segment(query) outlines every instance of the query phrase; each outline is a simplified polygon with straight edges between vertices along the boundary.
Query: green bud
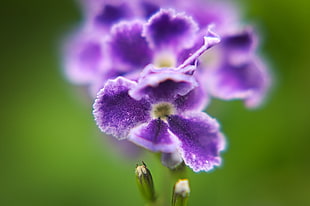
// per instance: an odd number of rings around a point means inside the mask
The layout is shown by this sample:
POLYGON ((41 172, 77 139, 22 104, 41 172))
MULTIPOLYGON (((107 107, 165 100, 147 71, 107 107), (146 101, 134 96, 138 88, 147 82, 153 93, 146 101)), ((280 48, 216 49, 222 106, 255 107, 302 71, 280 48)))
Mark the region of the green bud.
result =
POLYGON ((190 191, 189 183, 188 179, 179 179, 174 186, 173 190, 172 205, 173 206, 187 206, 188 199, 190 191))
POLYGON ((141 166, 137 165, 136 168, 135 172, 136 176, 136 181, 139 189, 142 195, 146 201, 150 202, 154 202, 156 200, 154 186, 152 176, 149 170, 144 162, 143 163, 141 166))

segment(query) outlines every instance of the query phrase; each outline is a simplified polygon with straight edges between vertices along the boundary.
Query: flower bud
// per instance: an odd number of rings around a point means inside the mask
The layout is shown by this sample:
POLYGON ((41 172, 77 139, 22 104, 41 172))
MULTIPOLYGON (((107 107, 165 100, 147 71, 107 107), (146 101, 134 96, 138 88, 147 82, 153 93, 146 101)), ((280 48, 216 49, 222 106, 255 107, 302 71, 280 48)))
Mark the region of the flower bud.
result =
POLYGON ((136 181, 139 189, 143 197, 149 202, 154 202, 156 198, 155 196, 155 192, 154 187, 152 176, 149 170, 144 162, 143 163, 141 166, 137 165, 136 168, 135 172, 136 176, 136 181))
POLYGON ((172 205, 173 206, 186 206, 187 204, 188 199, 190 191, 189 183, 188 179, 179 179, 174 186, 173 190, 172 205))

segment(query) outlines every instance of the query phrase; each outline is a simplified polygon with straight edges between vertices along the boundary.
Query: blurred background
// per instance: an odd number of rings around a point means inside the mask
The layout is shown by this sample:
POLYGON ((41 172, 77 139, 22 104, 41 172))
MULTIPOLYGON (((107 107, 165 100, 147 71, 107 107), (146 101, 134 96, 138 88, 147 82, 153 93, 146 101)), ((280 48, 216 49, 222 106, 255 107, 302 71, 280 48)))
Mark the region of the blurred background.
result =
MULTIPOLYGON (((0 44, 1 92, 0 185, 0 205, 7 206, 43 206, 130 205, 144 205, 135 184, 134 169, 136 163, 144 160, 152 171, 157 189, 161 187, 161 177, 167 173, 153 155, 146 153, 137 158, 130 158, 120 152, 120 148, 99 133, 92 116, 91 103, 84 100, 76 87, 67 82, 62 73, 60 48, 62 37, 83 19, 75 0, 45 0, 47 1, 29 0, 26 1, 3 1, 0 8, 1 22, 0 44)), ((244 108, 241 102, 228 102, 214 101, 207 111, 222 123, 222 128, 227 137, 229 146, 223 155, 224 165, 209 173, 196 174, 188 170, 191 182, 191 192, 189 205, 235 206, 271 206, 310 205, 310 163, 309 159, 310 135, 309 128, 310 106, 310 67, 310 27, 309 20, 310 2, 305 0, 285 1, 278 0, 268 1, 255 0, 249 1, 239 0, 245 11, 245 21, 256 24, 261 31, 263 38, 260 50, 270 64, 274 77, 274 87, 264 107, 250 111, 244 108)))

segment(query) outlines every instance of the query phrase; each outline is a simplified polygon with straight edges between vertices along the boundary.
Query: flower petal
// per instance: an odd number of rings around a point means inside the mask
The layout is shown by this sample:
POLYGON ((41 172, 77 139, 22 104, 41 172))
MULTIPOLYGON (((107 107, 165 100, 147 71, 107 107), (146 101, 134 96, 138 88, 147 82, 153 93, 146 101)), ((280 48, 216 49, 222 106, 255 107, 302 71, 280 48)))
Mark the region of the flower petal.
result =
MULTIPOLYGON (((158 72, 150 73, 139 80, 138 85, 129 92, 130 96, 138 100, 142 98, 146 98, 153 102, 151 103, 162 101, 167 101, 171 102, 179 95, 183 96, 193 89, 198 86, 196 81, 192 75, 185 74, 178 71, 174 69, 167 68, 165 69, 161 68, 158 72)), ((148 65, 151 66, 153 65, 148 65)))
MULTIPOLYGON (((147 19, 157 12, 158 10, 159 12, 160 8, 159 4, 156 4, 152 1, 141 0, 143 1, 138 1, 138 3, 139 3, 143 13, 142 15, 147 19)), ((156 2, 158 3, 158 1, 156 2)))
POLYGON ((150 49, 147 42, 145 38, 141 36, 143 24, 143 22, 137 21, 133 21, 129 22, 122 22, 115 25, 112 29, 111 33, 111 38, 109 42, 109 53, 115 68, 119 67, 118 70, 136 70, 140 69, 140 70, 148 64, 152 62, 152 58, 153 54, 152 50, 150 49))
POLYGON ((223 38, 222 43, 220 46, 220 50, 221 49, 223 54, 222 55, 223 61, 227 61, 231 64, 242 64, 245 62, 249 61, 250 57, 255 55, 255 50, 257 46, 257 38, 252 30, 253 29, 248 28, 248 29, 241 31, 236 32, 223 38))
POLYGON ((269 86, 269 80, 267 72, 265 66, 256 59, 254 59, 247 62, 240 64, 235 65, 226 63, 221 66, 223 67, 215 71, 210 72, 208 77, 210 81, 207 81, 208 88, 211 93, 214 97, 220 98, 225 100, 238 99, 245 99, 248 107, 254 107, 258 106, 261 102, 269 86))
POLYGON ((219 126, 216 120, 212 119, 206 114, 201 112, 197 114, 185 117, 173 115, 168 118, 169 130, 177 136, 181 143, 180 144, 179 152, 180 152, 186 165, 192 168, 194 172, 204 171, 208 171, 221 164, 221 159, 219 154, 224 148, 225 143, 223 135, 219 131, 219 126))
POLYGON ((252 30, 248 29, 245 30, 240 32, 239 32, 232 34, 234 35, 229 35, 225 37, 222 40, 222 44, 224 48, 225 46, 225 50, 230 50, 228 51, 235 50, 242 50, 246 52, 247 52, 254 49, 256 45, 256 38, 252 30))
POLYGON ((123 2, 118 2, 118 4, 111 4, 113 3, 108 4, 104 4, 99 12, 97 12, 97 14, 95 17, 95 22, 100 25, 105 26, 109 26, 118 22, 122 20, 131 18, 133 14, 132 13, 128 4, 123 2))
POLYGON ((129 135, 128 139, 136 144, 154 152, 170 152, 175 151, 178 143, 177 138, 169 131, 168 130, 168 125, 163 121, 159 119, 155 119, 150 122, 151 123, 146 123, 138 126, 138 127, 132 129, 129 135))
POLYGON ((167 49, 177 50, 191 47, 193 44, 195 35, 198 30, 198 27, 191 17, 188 16, 183 13, 175 13, 175 11, 171 9, 166 10, 161 10, 152 16, 146 26, 144 32, 145 36, 149 42, 152 48, 157 49, 167 49))
POLYGON ((135 82, 128 80, 122 77, 115 78, 117 79, 107 81, 107 82, 102 90, 100 90, 93 106, 94 110, 93 112, 97 124, 102 131, 108 134, 110 134, 120 139, 126 139, 130 130, 138 125, 148 121, 150 117, 150 112, 151 108, 150 103, 143 99, 138 101, 132 98, 128 94, 128 90, 134 87, 136 84, 135 82))
POLYGON ((210 24, 215 24, 218 32, 222 35, 222 33, 235 27, 236 27, 236 22, 238 23, 240 22, 239 17, 240 12, 237 6, 234 3, 236 2, 222 1, 202 1, 196 0, 192 1, 184 0, 178 0, 178 6, 179 10, 185 11, 187 13, 192 16, 194 20, 198 23, 200 28, 203 28, 210 24))
POLYGON ((203 86, 198 86, 185 95, 182 96, 180 95, 175 99, 174 104, 179 112, 181 112, 191 110, 202 111, 207 105, 209 101, 209 97, 206 91, 201 87, 203 86))
POLYGON ((103 47, 98 35, 93 32, 78 31, 80 32, 78 34, 74 34, 68 42, 64 49, 65 55, 65 63, 64 61, 65 72, 67 76, 73 83, 80 84, 87 84, 91 82, 95 78, 99 71, 102 62, 103 54, 103 47))
MULTIPOLYGON (((101 73, 100 72, 97 76, 91 83, 89 86, 89 90, 90 96, 94 98, 95 99, 98 93, 104 86, 106 82, 110 79, 114 79, 118 77, 119 76, 123 76, 123 72, 121 72, 115 69, 109 67, 105 67, 105 71, 104 69, 101 73)), ((134 80, 132 79, 131 79, 126 76, 127 79, 134 80)))

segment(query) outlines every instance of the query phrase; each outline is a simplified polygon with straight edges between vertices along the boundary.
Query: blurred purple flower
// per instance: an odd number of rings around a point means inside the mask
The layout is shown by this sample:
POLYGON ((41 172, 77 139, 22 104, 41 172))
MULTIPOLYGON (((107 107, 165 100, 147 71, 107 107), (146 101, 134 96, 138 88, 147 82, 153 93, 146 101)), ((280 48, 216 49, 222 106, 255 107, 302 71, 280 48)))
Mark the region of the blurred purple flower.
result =
MULTIPOLYGON (((158 67, 178 67, 185 59, 179 57, 183 56, 184 51, 198 49, 205 45, 204 36, 198 34, 198 28, 196 23, 191 18, 184 14, 176 13, 173 9, 161 10, 155 14, 146 22, 136 20, 132 21, 123 21, 113 26, 109 35, 107 36, 106 47, 107 58, 103 59, 105 63, 111 65, 106 67, 100 78, 96 78, 100 81, 93 81, 92 90, 95 94, 101 88, 102 88, 106 80, 120 76, 125 76, 132 80, 136 80, 143 68, 149 64, 153 64, 158 67), (198 35, 201 39, 196 37, 198 35)), ((217 36, 209 29, 203 34, 208 36, 208 46, 204 48, 204 51, 219 42, 217 36), (213 41, 213 36, 216 41, 213 41)))
MULTIPOLYGON (((106 51, 107 44, 106 42, 109 37, 112 27, 123 21, 128 21, 136 19, 146 22, 148 18, 160 8, 158 3, 163 3, 159 0, 156 4, 151 1, 143 1, 105 0, 79 0, 84 14, 84 20, 82 24, 66 38, 64 50, 64 62, 65 74, 70 81, 75 84, 90 86, 93 91, 91 96, 94 96, 106 80, 116 77, 120 75, 124 75, 122 71, 114 66, 112 61, 110 59, 108 51, 106 51)), ((122 35, 113 33, 115 35, 122 35)), ((144 60, 139 60, 143 62, 144 60)))
POLYGON ((144 67, 151 63, 159 67, 176 67, 182 63, 204 44, 204 37, 209 31, 211 23, 224 41, 204 55, 206 58, 201 58, 198 64, 197 76, 202 83, 205 90, 213 96, 224 100, 243 99, 248 107, 254 107, 259 106, 265 96, 270 84, 268 71, 263 61, 256 52, 258 41, 253 29, 244 29, 240 19, 240 12, 235 5, 228 2, 202 1, 198 0, 189 1, 183 0, 162 1, 142 0, 125 1, 121 0, 82 0, 82 8, 84 8, 85 20, 81 30, 75 33, 68 42, 66 52, 65 64, 67 77, 74 83, 90 86, 91 97, 97 93, 107 80, 119 76, 124 76, 135 81, 144 67))
MULTIPOLYGON (((219 124, 213 119, 206 114, 200 111, 200 107, 197 101, 202 101, 203 95, 199 94, 195 95, 191 93, 198 85, 193 76, 185 72, 181 72, 172 68, 163 68, 159 69, 149 66, 147 74, 139 79, 138 83, 121 77, 108 81, 103 89, 99 92, 94 105, 94 115, 98 126, 105 133, 113 135, 117 138, 122 139, 127 139, 145 148, 154 152, 172 153, 178 152, 186 164, 196 172, 201 171, 208 171, 221 164, 221 159, 218 154, 224 149, 225 140, 219 129, 219 124)), ((187 68, 183 71, 188 71, 192 68, 187 68)))
POLYGON ((262 102, 270 86, 270 79, 267 67, 261 57, 257 54, 258 38, 253 28, 243 26, 240 17, 240 12, 235 5, 225 2, 194 0, 190 1, 186 0, 134 0, 130 1, 118 0, 80 0, 85 13, 85 20, 80 28, 69 37, 65 49, 64 62, 66 75, 73 83, 87 86, 92 97, 99 91, 94 107, 94 114, 98 125, 102 131, 119 139, 128 139, 136 144, 155 152, 163 152, 162 159, 163 164, 169 167, 175 167, 182 160, 195 171, 207 171, 220 164, 219 152, 224 149, 224 138, 220 132, 218 123, 206 114, 201 112, 206 107, 210 96, 225 100, 242 99, 247 107, 258 107, 262 102))
POLYGON ((257 43, 257 39, 252 29, 248 28, 238 32, 222 37, 222 42, 218 46, 218 47, 206 54, 207 59, 214 58, 212 63, 207 61, 202 62, 198 69, 199 73, 199 77, 204 78, 209 93, 213 96, 224 100, 239 99, 244 99, 246 106, 251 108, 259 106, 262 102, 270 86, 270 76, 262 60, 256 53, 257 43))
MULTIPOLYGON (((200 59, 197 70, 197 78, 200 78, 209 94, 213 96, 224 100, 241 99, 245 101, 246 106, 251 108, 260 106, 263 101, 270 86, 270 76, 267 68, 262 58, 257 54, 258 38, 254 30, 248 27, 244 28, 240 15, 241 11, 234 5, 228 2, 203 1, 197 0, 193 1, 179 0, 178 9, 183 10, 189 15, 199 24, 200 28, 204 28, 211 23, 215 26, 215 30, 222 39, 221 43, 207 52, 200 59)), ((187 57, 185 52, 184 56, 187 57)))

